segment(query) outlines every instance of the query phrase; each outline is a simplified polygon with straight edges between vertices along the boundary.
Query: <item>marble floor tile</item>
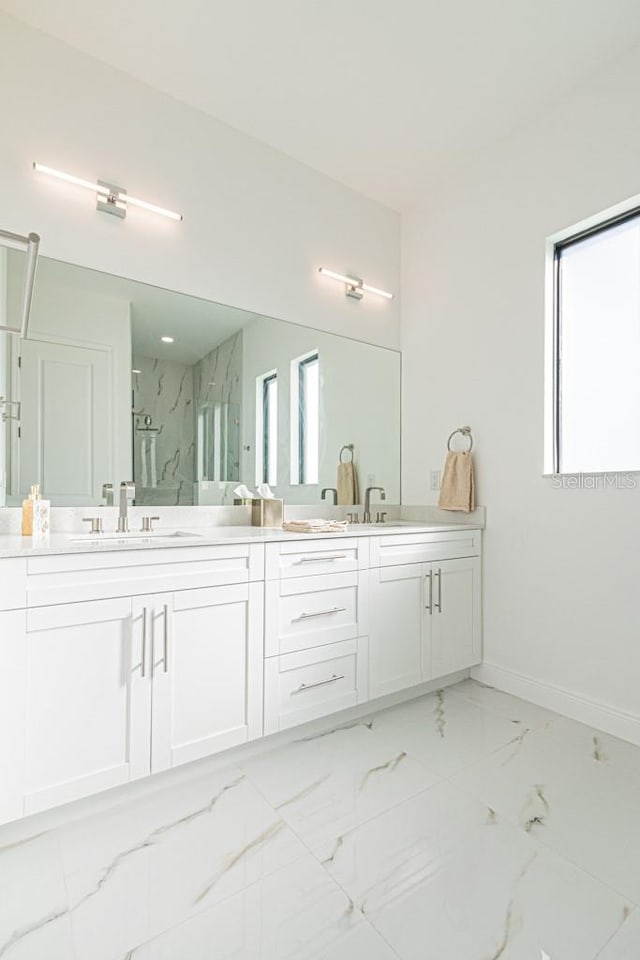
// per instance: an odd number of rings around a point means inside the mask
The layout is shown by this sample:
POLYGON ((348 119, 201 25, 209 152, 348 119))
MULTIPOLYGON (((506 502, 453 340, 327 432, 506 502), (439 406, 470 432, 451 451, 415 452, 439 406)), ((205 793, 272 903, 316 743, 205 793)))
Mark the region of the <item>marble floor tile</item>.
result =
POLYGON ((466 680, 448 689, 453 694, 516 721, 533 730, 539 730, 604 763, 627 767, 640 773, 640 747, 600 731, 592 727, 472 680, 466 680))
POLYGON ((351 900, 328 875, 312 856, 308 854, 287 867, 263 879, 177 928, 129 952, 126 960, 247 960, 395 960, 396 955, 353 906, 351 900))
POLYGON ((339 836, 331 853, 323 862, 326 869, 351 896, 357 908, 373 921, 385 907, 406 896, 428 879, 440 859, 466 842, 466 838, 480 829, 492 830, 497 822, 495 813, 462 791, 445 782, 436 785, 386 812, 339 836))
POLYGON ((67 894, 58 841, 54 835, 44 835, 22 842, 3 846, 0 836, 0 959, 15 960, 75 960, 67 894))
POLYGON ((83 864, 66 875, 72 924, 78 960, 114 960, 134 945, 148 939, 241 890, 307 852, 300 841, 242 773, 234 768, 191 785, 173 796, 158 796, 137 806, 129 824, 125 809, 93 825, 98 838, 95 853, 81 849, 88 825, 84 823, 62 833, 67 862, 83 864))
POLYGON ((76 820, 58 830, 65 874, 109 863, 124 850, 134 847, 147 834, 162 830, 161 837, 172 824, 178 825, 183 822, 196 822, 207 816, 234 785, 242 781, 243 773, 235 764, 222 766, 210 774, 197 777, 176 786, 169 784, 137 801, 125 801, 102 812, 76 820))
POLYGON ((628 770, 640 775, 640 747, 605 733, 594 728, 555 713, 539 730, 543 733, 563 744, 573 752, 591 761, 595 761, 602 766, 628 770))
POLYGON ((435 861, 428 875, 404 895, 379 905, 371 922, 403 960, 440 960, 444 957, 460 960, 538 960, 546 956, 554 960, 594 960, 600 950, 622 925, 630 907, 612 890, 511 825, 497 824, 490 828, 483 826, 468 834, 464 843, 435 861))
POLYGON ((597 956, 597 960, 638 960, 640 956, 640 909, 636 909, 630 915, 618 931, 597 956))
POLYGON ((552 711, 471 679, 467 679, 447 689, 447 691, 491 712, 499 714, 510 720, 519 722, 532 729, 538 729, 548 722, 557 718, 558 714, 552 711))
POLYGON ((278 785, 291 779, 292 773, 302 781, 317 779, 337 765, 348 762, 386 742, 377 731, 377 714, 363 719, 337 725, 319 733, 306 733, 303 727, 298 736, 290 743, 245 761, 242 768, 256 783, 264 787, 269 799, 274 798, 277 803, 286 797, 277 795, 278 785))
POLYGON ((330 855, 340 835, 434 784, 438 779, 403 749, 389 744, 383 739, 375 739, 345 762, 324 756, 312 770, 304 763, 299 766, 292 760, 285 764, 278 762, 274 768, 261 761, 257 763, 249 762, 244 769, 269 802, 315 855, 322 861, 330 855))
POLYGON ((398 751, 404 750, 421 762, 440 779, 451 776, 478 759, 515 740, 528 728, 524 723, 496 714, 453 694, 447 689, 382 712, 372 718, 374 732, 398 751))
POLYGON ((640 748, 469 680, 452 688, 313 733, 303 727, 289 744, 224 765, 173 787, 169 778, 161 789, 134 800, 123 794, 119 805, 17 843, 14 831, 0 829, 0 960, 546 960, 640 960, 640 833, 636 825, 640 793, 640 748))
POLYGON ((456 775, 452 782, 468 791, 503 817, 585 870, 599 878, 636 903, 640 903, 640 833, 637 824, 640 795, 640 776, 627 766, 606 763, 595 750, 577 749, 575 744, 543 730, 526 733, 519 742, 506 746, 456 775))

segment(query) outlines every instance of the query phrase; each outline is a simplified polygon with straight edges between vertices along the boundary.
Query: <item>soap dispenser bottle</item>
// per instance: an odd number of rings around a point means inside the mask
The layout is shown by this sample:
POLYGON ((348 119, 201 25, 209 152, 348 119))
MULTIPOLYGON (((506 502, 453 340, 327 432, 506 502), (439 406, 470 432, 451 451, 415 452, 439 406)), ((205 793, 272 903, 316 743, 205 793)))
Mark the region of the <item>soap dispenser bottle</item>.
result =
POLYGON ((36 485, 36 495, 33 504, 33 531, 32 535, 35 540, 42 540, 48 537, 50 530, 50 500, 46 500, 41 497, 39 485, 36 485))
POLYGON ((29 497, 23 500, 22 509, 22 536, 32 536, 33 532, 34 509, 34 505, 39 489, 39 484, 32 484, 29 497))

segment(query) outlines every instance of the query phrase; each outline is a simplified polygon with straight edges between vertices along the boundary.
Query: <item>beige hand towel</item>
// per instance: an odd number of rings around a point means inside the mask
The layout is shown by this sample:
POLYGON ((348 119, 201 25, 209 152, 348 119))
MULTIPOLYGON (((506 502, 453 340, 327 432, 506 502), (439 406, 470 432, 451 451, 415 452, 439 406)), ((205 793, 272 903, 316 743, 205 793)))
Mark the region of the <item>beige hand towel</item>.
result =
POLYGON ((337 475, 338 505, 354 505, 359 502, 357 477, 355 465, 352 461, 338 463, 337 475))
POLYGON ((474 510, 475 506, 474 476, 472 455, 467 451, 448 451, 446 459, 442 479, 438 506, 443 509, 470 512, 474 510))
POLYGON ((307 533, 312 534, 330 532, 345 532, 348 525, 346 521, 340 521, 316 519, 304 521, 286 521, 283 525, 284 530, 297 533, 307 533))

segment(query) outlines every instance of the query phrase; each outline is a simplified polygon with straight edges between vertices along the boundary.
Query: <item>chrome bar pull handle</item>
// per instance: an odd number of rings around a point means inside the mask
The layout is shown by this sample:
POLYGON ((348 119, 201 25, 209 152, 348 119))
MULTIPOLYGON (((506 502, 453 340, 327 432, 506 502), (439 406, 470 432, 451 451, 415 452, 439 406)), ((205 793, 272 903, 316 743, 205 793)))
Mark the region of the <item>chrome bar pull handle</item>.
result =
POLYGON ((168 665, 169 643, 169 607, 166 603, 164 606, 164 653, 163 657, 164 669, 164 673, 168 673, 169 663, 168 665))
POLYGON ((438 598, 434 605, 440 614, 442 611, 442 571, 439 567, 435 575, 438 581, 438 598))
POLYGON ((347 559, 347 555, 343 554, 336 554, 334 555, 326 555, 314 557, 304 557, 297 561, 295 561, 296 564, 300 564, 318 562, 329 561, 333 561, 341 559, 347 559))
POLYGON ((333 683, 339 680, 344 679, 344 675, 339 675, 333 674, 330 678, 316 682, 307 684, 308 683, 302 683, 297 689, 293 690, 291 696, 307 690, 333 683))
POLYGON ((293 623, 319 617, 327 616, 342 612, 346 612, 347 608, 334 607, 334 608, 308 613, 303 613, 290 621, 293 623))
POLYGON ((141 677, 145 679, 146 673, 146 660, 147 638, 147 609, 145 605, 142 612, 142 641, 141 664, 141 677))
POLYGON ((433 612, 433 572, 430 570, 426 576, 429 585, 428 604, 425 605, 425 609, 428 610, 431 616, 433 612))

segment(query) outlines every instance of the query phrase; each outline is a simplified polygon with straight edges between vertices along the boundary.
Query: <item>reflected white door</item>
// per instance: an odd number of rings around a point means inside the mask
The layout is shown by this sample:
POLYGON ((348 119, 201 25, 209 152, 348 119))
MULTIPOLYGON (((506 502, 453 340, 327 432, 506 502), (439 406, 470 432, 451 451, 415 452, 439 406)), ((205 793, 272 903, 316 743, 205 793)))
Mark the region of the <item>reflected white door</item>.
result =
POLYGON ((110 422, 111 401, 108 352, 79 346, 32 340, 22 342, 20 388, 21 400, 20 481, 19 494, 26 494, 31 483, 39 482, 45 495, 59 505, 83 505, 99 502, 103 482, 112 479, 112 434, 110 422))

